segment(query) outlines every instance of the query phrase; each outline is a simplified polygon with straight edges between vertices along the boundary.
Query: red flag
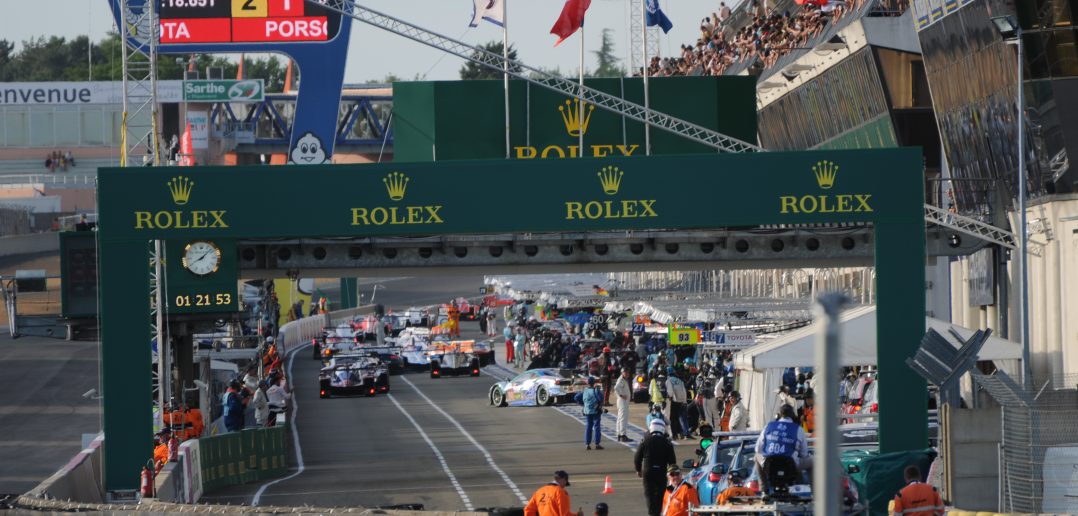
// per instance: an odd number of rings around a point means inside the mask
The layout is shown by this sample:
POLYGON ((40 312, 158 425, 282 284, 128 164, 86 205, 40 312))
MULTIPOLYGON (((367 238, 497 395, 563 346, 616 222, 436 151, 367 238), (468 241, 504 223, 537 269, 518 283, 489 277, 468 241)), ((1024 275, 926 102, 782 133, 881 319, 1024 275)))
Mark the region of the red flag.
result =
POLYGON ((592 0, 567 0, 559 17, 551 30, 551 33, 560 37, 555 46, 557 46, 583 26, 586 11, 590 6, 592 0))
POLYGON ((180 156, 177 165, 180 166, 193 166, 193 147, 190 123, 188 121, 184 132, 182 135, 180 145, 180 156))

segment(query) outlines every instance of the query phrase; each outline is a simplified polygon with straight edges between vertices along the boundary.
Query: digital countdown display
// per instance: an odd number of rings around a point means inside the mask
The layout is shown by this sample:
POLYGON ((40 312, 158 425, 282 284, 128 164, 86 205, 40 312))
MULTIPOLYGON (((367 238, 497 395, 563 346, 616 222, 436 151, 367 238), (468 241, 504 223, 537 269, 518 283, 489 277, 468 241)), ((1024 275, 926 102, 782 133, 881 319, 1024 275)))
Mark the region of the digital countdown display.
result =
POLYGON ((340 27, 340 14, 318 5, 308 3, 303 0, 159 0, 160 44, 254 43, 305 42, 325 42, 334 38, 340 27))

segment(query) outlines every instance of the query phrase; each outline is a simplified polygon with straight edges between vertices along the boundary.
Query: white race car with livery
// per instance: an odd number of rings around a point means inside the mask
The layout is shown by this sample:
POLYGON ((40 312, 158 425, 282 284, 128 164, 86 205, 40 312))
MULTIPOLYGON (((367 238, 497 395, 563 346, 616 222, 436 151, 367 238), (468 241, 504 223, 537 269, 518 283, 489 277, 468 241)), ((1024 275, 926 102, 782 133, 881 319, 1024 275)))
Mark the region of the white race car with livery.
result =
POLYGON ((488 398, 491 404, 498 407, 509 406, 544 406, 572 402, 576 394, 582 392, 587 386, 587 377, 569 369, 549 368, 527 370, 508 381, 499 382, 491 387, 488 393, 488 398))

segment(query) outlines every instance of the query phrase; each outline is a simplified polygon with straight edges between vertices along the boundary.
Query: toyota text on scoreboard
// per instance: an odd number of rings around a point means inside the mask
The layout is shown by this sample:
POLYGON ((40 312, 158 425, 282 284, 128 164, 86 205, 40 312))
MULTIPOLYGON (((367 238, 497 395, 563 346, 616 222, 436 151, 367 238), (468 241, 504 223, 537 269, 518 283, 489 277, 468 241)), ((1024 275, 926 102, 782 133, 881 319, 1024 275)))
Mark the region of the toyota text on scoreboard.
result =
POLYGON ((160 0, 160 43, 165 44, 304 42, 328 41, 334 37, 340 26, 340 15, 320 6, 309 4, 301 0, 160 0))

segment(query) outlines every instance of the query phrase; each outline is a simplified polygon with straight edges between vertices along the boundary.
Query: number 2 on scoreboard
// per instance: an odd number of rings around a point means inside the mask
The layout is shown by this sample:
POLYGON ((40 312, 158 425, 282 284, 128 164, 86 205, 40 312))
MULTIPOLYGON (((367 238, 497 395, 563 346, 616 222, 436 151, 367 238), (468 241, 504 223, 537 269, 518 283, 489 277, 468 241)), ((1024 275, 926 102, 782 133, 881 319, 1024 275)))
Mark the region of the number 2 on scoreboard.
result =
POLYGON ((263 18, 268 16, 268 11, 267 0, 232 0, 232 18, 263 18))

